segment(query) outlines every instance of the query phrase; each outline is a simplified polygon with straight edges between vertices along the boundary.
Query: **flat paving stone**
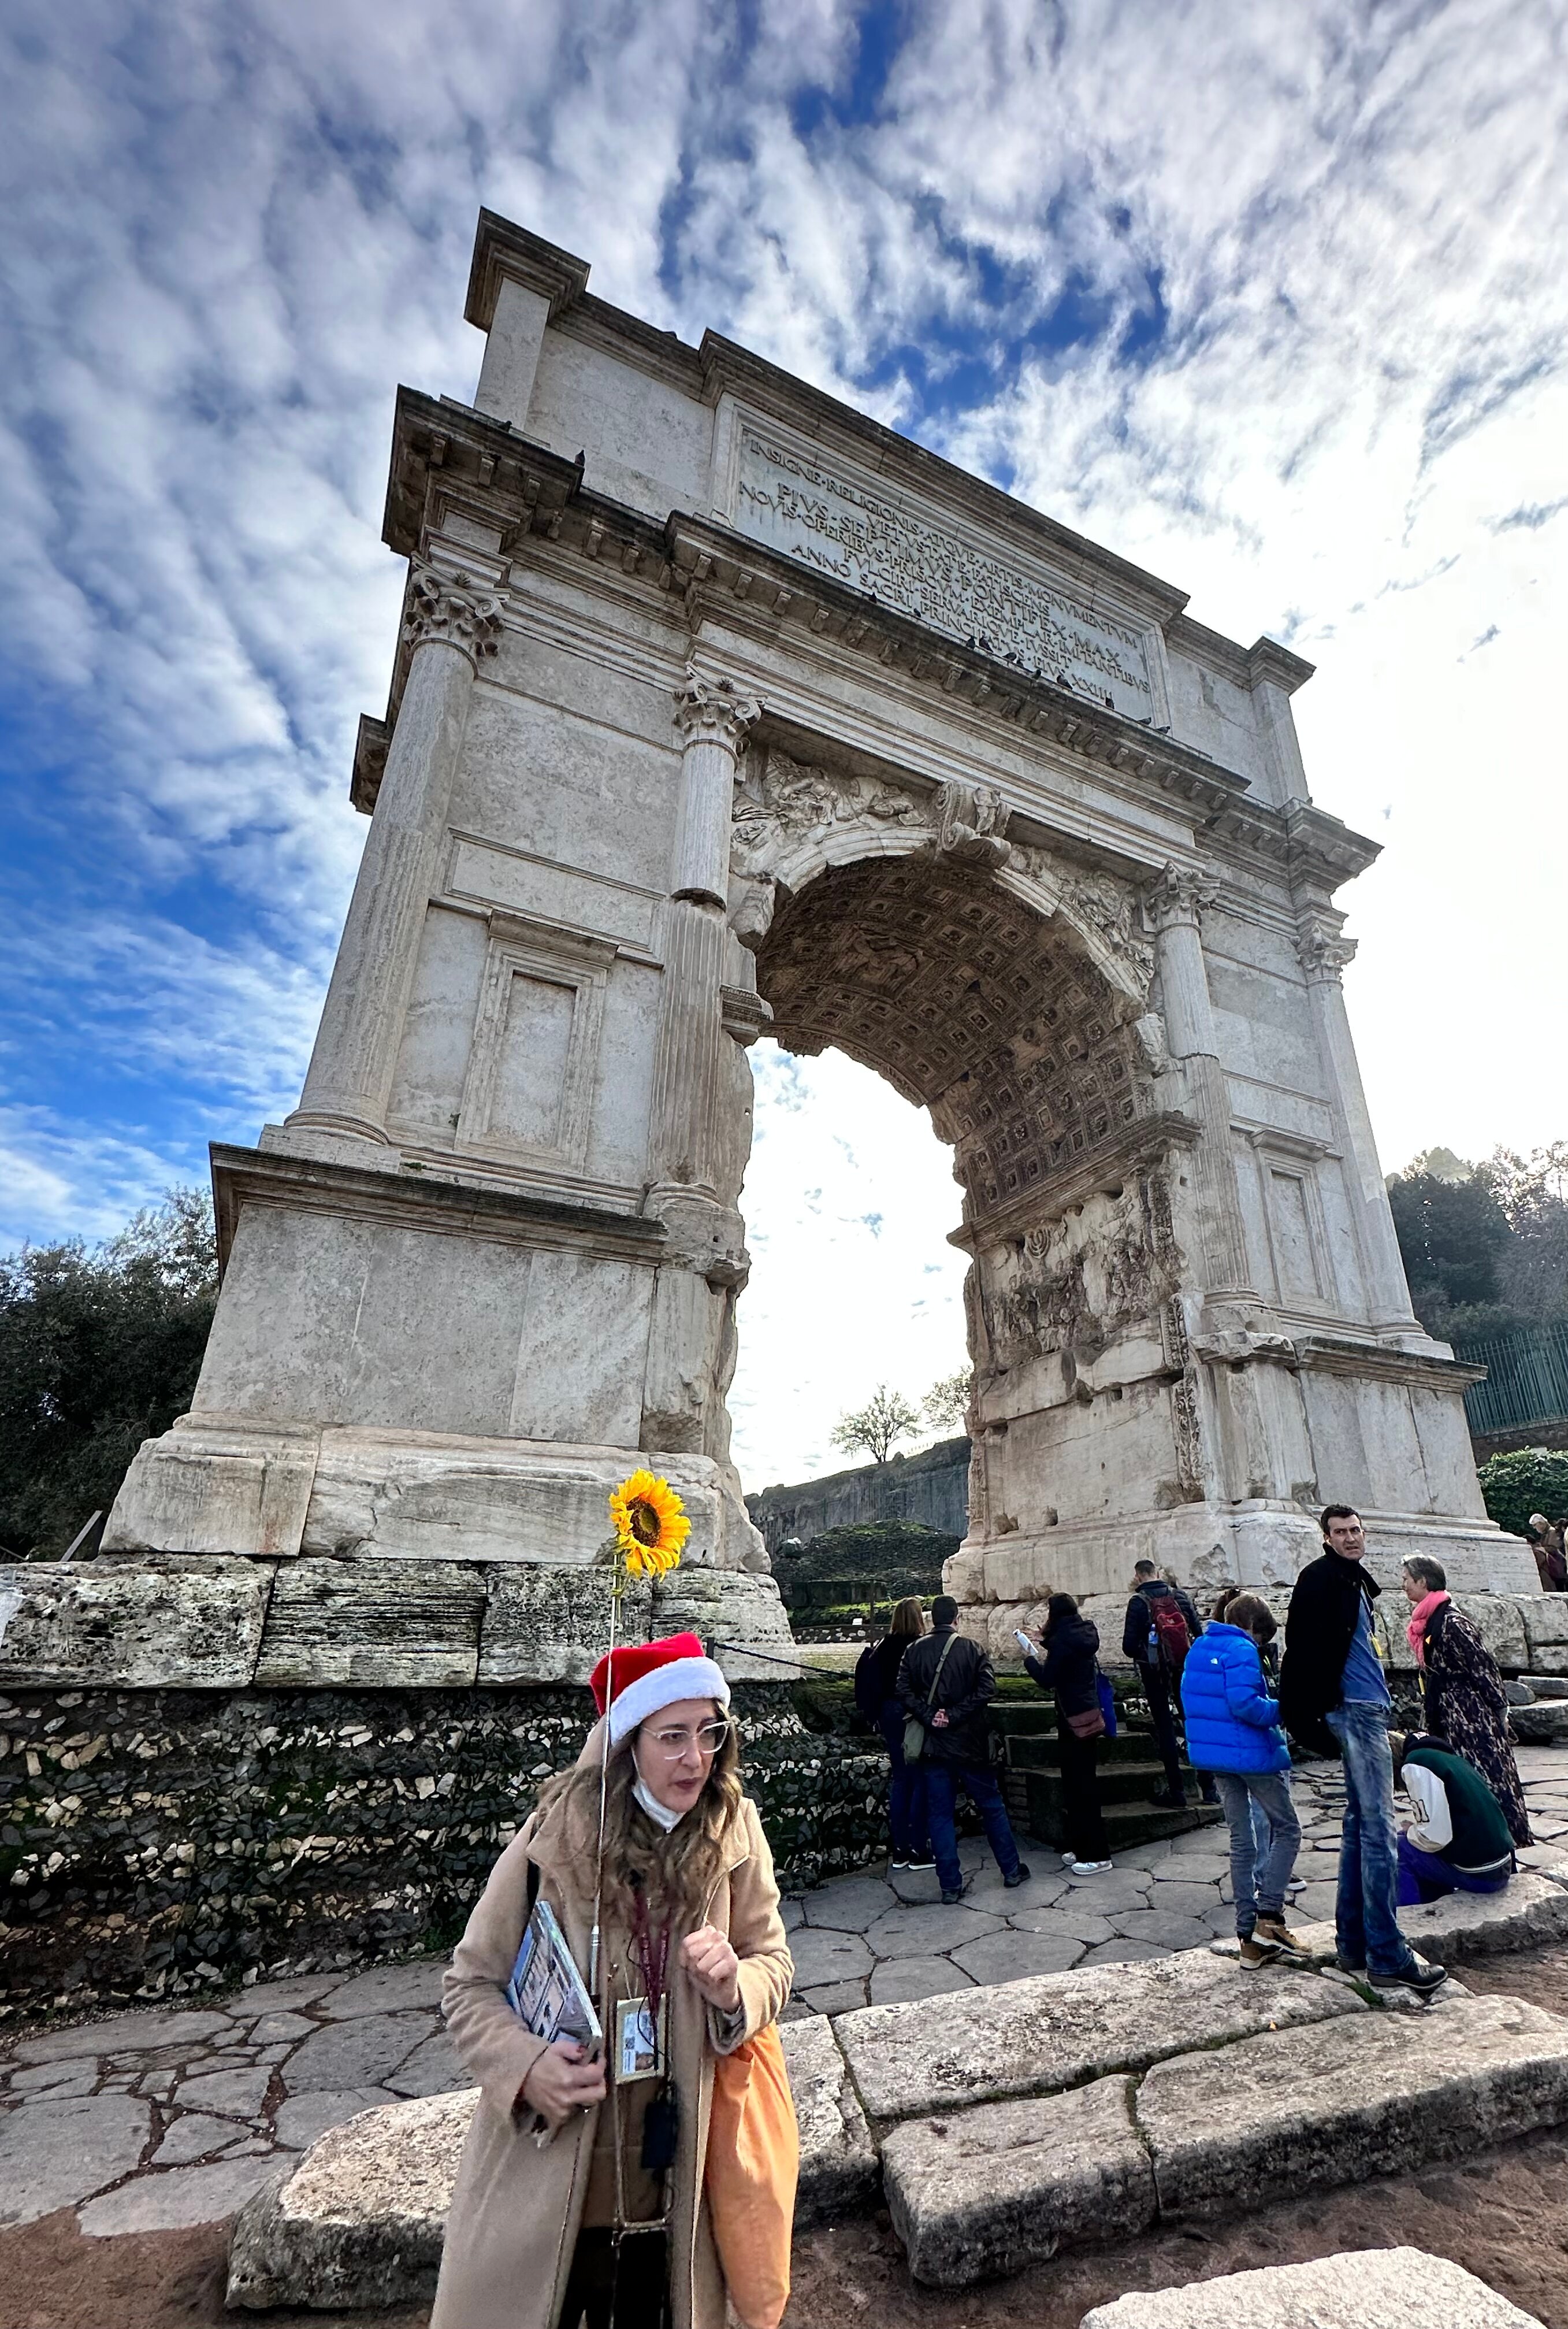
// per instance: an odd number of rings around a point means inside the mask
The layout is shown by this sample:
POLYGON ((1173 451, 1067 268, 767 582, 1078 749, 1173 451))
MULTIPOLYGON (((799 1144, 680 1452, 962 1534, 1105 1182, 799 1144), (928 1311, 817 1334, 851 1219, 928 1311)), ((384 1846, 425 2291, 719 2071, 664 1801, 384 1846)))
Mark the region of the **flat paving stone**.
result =
POLYGON ((1451 2261, 1407 2246, 1338 2254, 1297 2264, 1252 2269, 1159 2292, 1128 2294, 1085 2315, 1078 2329, 1540 2329, 1537 2316, 1526 2314, 1451 2261))
POLYGON ((869 1928, 865 1939, 878 1958, 945 1953, 962 1944, 997 1930, 1003 1919, 957 1903, 948 1907, 939 1903, 931 1907, 908 1907, 896 1909, 869 1928))
MULTIPOLYGON (((1084 1945, 1071 1936, 1007 1929, 964 1945, 952 1953, 951 1962, 963 1969, 977 1985, 991 1985, 1031 1975, 1063 1972, 1071 1968, 1084 1954, 1084 1945)), ((882 2002, 874 1994, 873 2002, 882 2002)))
POLYGON ((804 1908, 801 1898, 792 1896, 782 1899, 780 1904, 780 1914, 784 1931, 789 1934, 804 1922, 804 1908))
POLYGON ((1219 1905, 1216 1889, 1213 1883, 1172 1881, 1161 1883, 1157 1893, 1151 1896, 1150 1906, 1162 1912, 1181 1915, 1202 1915, 1219 1905))
POLYGON ((1292 1910, 1301 1917, 1316 1921, 1333 1918, 1336 1909, 1337 1883, 1329 1880, 1307 1882, 1291 1901, 1292 1910))
POLYGON ((791 1949, 795 1969, 795 1988, 803 1991, 822 1984, 864 1976, 869 1971, 875 1954, 866 1938, 859 1934, 804 1927, 792 1939, 791 1949))
POLYGON ((91 2237, 116 2237, 129 2233, 177 2230, 221 2221, 237 2212, 258 2189, 275 2176, 280 2164, 272 2154, 144 2174, 80 2208, 77 2221, 82 2232, 91 2237))
POLYGON ((378 2085, 343 2090, 323 2090, 287 2098, 277 2108, 273 2120, 278 2142, 293 2150, 305 2150, 330 2128, 343 2124, 361 2112, 398 2099, 389 2089, 378 2085))
POLYGON ((0 2118, 0 2225, 21 2225, 81 2201, 136 2168, 151 2134, 151 2113, 146 2101, 115 2094, 98 2098, 43 2098, 12 2110, 0 2118))
POLYGON ((247 2141, 246 2131, 230 2121, 202 2111, 187 2111, 174 2117, 149 2163, 159 2169, 185 2164, 223 2152, 247 2141))
POLYGON ((48 2032, 20 2042, 14 2050, 14 2060, 24 2065, 85 2056, 107 2057, 180 2041, 201 2042, 234 2033, 226 2015, 216 2012, 153 2009, 48 2032))
POLYGON ((254 2048, 260 2049, 281 2043, 291 2043, 310 2034, 319 2025, 301 2013, 282 2011, 262 2015, 249 2031, 248 2041, 254 2048))
POLYGON ((1070 1887, 1066 1874, 1054 1854, 1047 1866, 1038 1857, 1029 1863, 1032 1872, 1024 1883, 1009 1889, 998 1870, 992 1870, 977 1876, 964 1904, 1000 1916, 1010 1916, 1017 1907, 1047 1907, 1067 1897, 1070 1887))
POLYGON ((886 1961, 875 1966, 869 1983, 870 2004, 877 2004, 906 2002, 966 1989, 973 1985, 970 1975, 945 1957, 920 1957, 886 1961))
POLYGON ((822 1985, 802 1993, 805 2001, 819 2015, 832 2015, 859 2009, 867 2004, 867 1981, 862 1979, 822 1985))
POLYGON ((803 1906, 807 1927, 863 1933, 878 1919, 897 1906, 897 1897, 888 1884, 879 1878, 863 1877, 840 1880, 804 1897, 803 1906))
POLYGON ((1017 1928, 1069 1937, 1085 1947, 1113 1939, 1115 1936, 1107 1916, 1095 1913, 1086 1900, 1081 1907, 1075 1904, 1082 1896, 1075 1895, 1073 1903, 1066 1903, 1055 1909, 1019 1916, 1015 1921, 1017 1928))
POLYGON ((90 2093, 98 2083, 99 2072, 96 2060, 77 2058, 16 2069, 8 2081, 9 2090, 17 2095, 36 2096, 51 2091, 60 2098, 90 2093))
POLYGON ((320 2002, 320 2011, 328 2020, 337 2021, 422 2006, 434 2010, 439 2007, 443 1981, 449 1961, 446 1957, 401 1965, 375 1967, 345 1981, 320 2002))
POLYGON ((224 2070, 186 2077, 175 2089, 174 2099, 182 2108, 209 2110, 253 2120, 261 2115, 273 2073, 269 2065, 257 2065, 242 2069, 224 2070))
POLYGON ((285 2085, 290 2094, 384 2083, 388 2074, 398 2068, 435 2031, 434 2016, 428 2012, 407 2011, 381 2015, 363 2015, 319 2029, 295 2051, 285 2068, 285 2085))
POLYGON ((240 2017, 273 2011, 297 2011, 315 2004, 343 1985, 349 1976, 340 1972, 326 1972, 255 1983, 243 1990, 231 2004, 229 2011, 240 2017))
POLYGON ((1146 1910, 1113 1911, 1109 1919, 1117 1934, 1125 1940, 1149 1943, 1158 1949, 1178 1950, 1204 1946, 1211 1936, 1208 1925, 1200 1918, 1168 1913, 1157 1908, 1146 1910))
POLYGON ((1080 1961, 1083 1966, 1128 1965, 1169 1955, 1169 1951, 1157 1943, 1118 1938, 1086 1948, 1080 1961))
POLYGON ((472 2083, 446 2032, 439 2031, 418 2045, 399 2067, 389 2074, 385 2082, 398 2096, 410 2098, 441 2094, 459 2089, 472 2083))
POLYGON ((890 1889, 899 1901, 913 1905, 939 1903, 941 1886, 934 1870, 897 1872, 891 1873, 887 1880, 890 1889))
POLYGON ((1189 1882, 1216 1882, 1227 1877, 1229 1872, 1228 1854, 1223 1857, 1209 1851, 1172 1859, 1155 1867, 1150 1872, 1156 1884, 1170 1881, 1189 1882))
POLYGON ((1071 1891, 1063 1905, 1069 1908, 1085 1907, 1101 1915, 1113 1909, 1146 1907, 1160 1872, 1114 1867, 1105 1874, 1070 1879, 1071 1891))

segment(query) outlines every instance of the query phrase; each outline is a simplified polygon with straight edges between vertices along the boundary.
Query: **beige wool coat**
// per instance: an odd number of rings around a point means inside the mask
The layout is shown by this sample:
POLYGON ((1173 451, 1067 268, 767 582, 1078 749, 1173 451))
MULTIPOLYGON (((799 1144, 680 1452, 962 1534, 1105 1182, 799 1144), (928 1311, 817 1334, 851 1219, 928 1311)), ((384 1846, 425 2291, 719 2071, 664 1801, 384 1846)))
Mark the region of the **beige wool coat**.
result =
MULTIPOLYGON (((540 1895, 553 1907, 580 1967, 587 1967, 593 1912, 593 1870, 567 1857, 559 1812, 527 1823, 499 1859, 455 1954, 444 1985, 443 2008, 456 2051, 482 2094, 459 2164, 430 2329, 556 2329, 587 2193, 599 2105, 568 2125, 541 2149, 513 2106, 543 2042, 521 2025, 503 1995, 524 1928, 530 1859, 540 1868, 540 1895)), ((702 2187, 719 2023, 679 1962, 671 1962, 670 2009, 671 2069, 681 2101, 677 2155, 671 2183, 670 2272, 673 2329, 725 2329, 724 2287, 702 2187)), ((793 1976, 770 1851, 754 1805, 746 1798, 730 1830, 705 1919, 726 1935, 737 1954, 744 2024, 730 2050, 775 2019, 788 1997, 793 1976)), ((595 1727, 580 1760, 597 1762, 600 1731, 595 1727)))

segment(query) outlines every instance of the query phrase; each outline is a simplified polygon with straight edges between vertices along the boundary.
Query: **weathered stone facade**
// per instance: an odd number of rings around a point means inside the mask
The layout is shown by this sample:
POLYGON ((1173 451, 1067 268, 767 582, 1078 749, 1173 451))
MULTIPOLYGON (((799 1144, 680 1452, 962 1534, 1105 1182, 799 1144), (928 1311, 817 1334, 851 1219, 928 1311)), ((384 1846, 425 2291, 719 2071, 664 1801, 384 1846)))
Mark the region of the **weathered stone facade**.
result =
POLYGON ((483 213, 466 312, 487 339, 474 404, 399 392, 384 533, 409 578, 386 718, 362 722, 352 786, 371 829, 300 1107, 254 1149, 213 1152, 224 1286, 192 1415, 138 1457, 108 1527, 106 1550, 278 1561, 273 1605, 308 1604, 277 1683, 349 1680, 331 1608, 412 1656, 436 1611, 462 1665, 497 1589, 477 1571, 580 1568, 599 1539, 606 1487, 645 1451, 688 1495, 711 1633, 762 1645, 780 1619, 731 1460, 726 1403, 748 1260, 739 1205, 751 1133, 746 1044, 765 1032, 804 1052, 837 1043, 928 1110, 961 1183, 974 1390, 969 1536, 951 1571, 961 1598, 1005 1616, 1052 1587, 1109 1590, 1135 1555, 1278 1586, 1317 1545, 1312 1507, 1332 1495, 1362 1507, 1376 1553, 1435 1550, 1462 1589, 1531 1585, 1526 1556, 1483 1516, 1451 1356, 1413 1317, 1345 1015, 1339 888, 1376 851, 1310 802, 1289 704, 1310 667, 1268 639, 1244 648, 1188 619, 1183 594, 710 334, 693 350, 589 295, 586 264, 483 213))

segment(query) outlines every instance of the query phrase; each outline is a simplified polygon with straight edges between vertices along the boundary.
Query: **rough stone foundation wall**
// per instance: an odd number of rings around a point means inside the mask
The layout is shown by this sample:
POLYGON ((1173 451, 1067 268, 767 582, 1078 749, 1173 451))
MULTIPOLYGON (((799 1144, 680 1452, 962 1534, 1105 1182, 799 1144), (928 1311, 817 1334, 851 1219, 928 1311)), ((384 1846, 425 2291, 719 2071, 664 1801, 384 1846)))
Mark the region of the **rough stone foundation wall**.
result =
MULTIPOLYGON (((574 1688, 418 1691, 20 1691, 0 1698, 0 2010, 183 1994, 258 1972, 269 1975, 446 1946, 455 1937, 501 1847, 530 1810, 542 1780, 574 1759, 586 1735, 585 1693, 574 1688)), ((784 1881, 811 1882, 863 1863, 885 1841, 885 1762, 802 1728, 786 1690, 738 1685, 747 1773, 784 1881)))

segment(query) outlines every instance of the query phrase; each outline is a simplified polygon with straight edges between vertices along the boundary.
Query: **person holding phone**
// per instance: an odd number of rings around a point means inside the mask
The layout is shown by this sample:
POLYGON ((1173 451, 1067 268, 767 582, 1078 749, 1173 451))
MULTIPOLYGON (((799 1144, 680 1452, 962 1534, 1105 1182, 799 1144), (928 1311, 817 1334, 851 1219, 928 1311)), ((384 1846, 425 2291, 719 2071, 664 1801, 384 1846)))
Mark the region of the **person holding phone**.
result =
POLYGON ((728 1683, 695 1635, 681 1634, 601 1659, 592 1679, 600 1715, 574 1768, 547 1785, 532 1815, 501 1856, 453 1957, 442 2004, 457 2056, 481 2089, 451 2204, 431 2329, 725 2329, 727 2289, 705 2191, 717 2059, 756 2038, 780 2013, 793 1981, 770 1850, 755 1806, 745 1795, 728 1683), (592 1993, 606 2041, 600 2057, 568 2039, 546 2044, 512 2013, 505 1990, 535 1896, 549 1902, 592 1993), (603 1789, 603 1890, 597 1966, 590 1966, 603 1789))
POLYGON ((1063 1785, 1066 1847, 1060 1855, 1070 1874, 1084 1877, 1106 1873, 1112 1866, 1098 1789, 1099 1741, 1107 1731, 1099 1695, 1097 1627, 1081 1614, 1076 1599, 1066 1592, 1051 1594, 1038 1645, 1019 1628, 1016 1636, 1024 1651, 1026 1669, 1040 1688, 1055 1694, 1059 1761, 1063 1785))

